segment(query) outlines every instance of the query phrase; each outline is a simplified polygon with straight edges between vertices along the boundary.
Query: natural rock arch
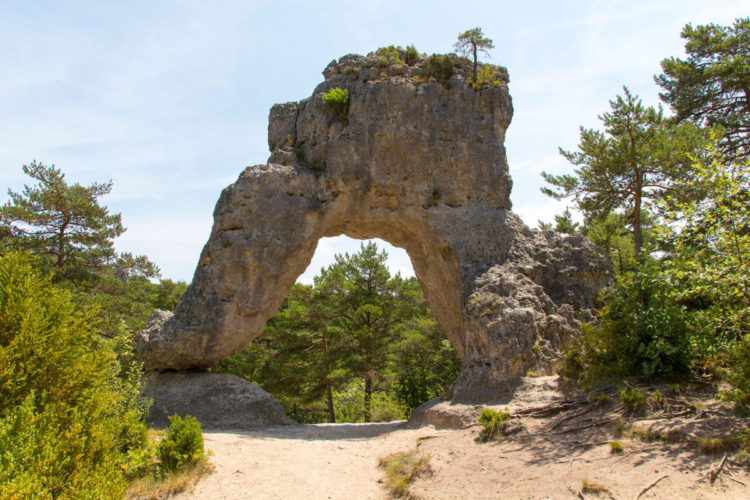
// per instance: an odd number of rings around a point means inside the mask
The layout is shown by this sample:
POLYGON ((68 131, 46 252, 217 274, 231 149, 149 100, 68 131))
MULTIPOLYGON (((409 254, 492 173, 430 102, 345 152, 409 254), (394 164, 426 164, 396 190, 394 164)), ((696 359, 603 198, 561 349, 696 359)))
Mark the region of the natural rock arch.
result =
POLYGON ((463 369, 451 395, 458 399, 478 399, 506 388, 530 367, 543 371, 578 325, 578 318, 587 317, 596 293, 607 281, 607 263, 585 239, 529 230, 510 210, 510 180, 503 141, 513 113, 506 70, 497 67, 496 79, 503 84, 476 91, 465 80, 461 60, 455 59, 458 71, 446 84, 422 79, 420 65, 381 67, 377 56, 349 56, 331 63, 324 72, 326 79, 307 100, 273 106, 269 119, 269 146, 272 153, 268 164, 246 168, 237 181, 223 191, 214 211, 214 227, 201 255, 193 281, 173 315, 162 324, 153 324, 142 336, 137 347, 148 371, 206 369, 247 345, 259 333, 310 262, 320 237, 343 234, 356 238, 380 238, 407 250, 426 297, 444 332, 463 360, 463 369), (345 119, 323 104, 322 94, 335 87, 348 89, 350 97, 345 119))

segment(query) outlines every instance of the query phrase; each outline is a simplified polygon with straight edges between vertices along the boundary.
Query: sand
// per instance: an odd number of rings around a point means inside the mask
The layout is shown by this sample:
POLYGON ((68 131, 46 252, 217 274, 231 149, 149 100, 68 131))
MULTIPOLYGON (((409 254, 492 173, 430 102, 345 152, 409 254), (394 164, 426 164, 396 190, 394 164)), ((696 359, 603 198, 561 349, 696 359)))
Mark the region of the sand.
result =
MULTIPOLYGON (((618 415, 615 403, 581 416, 582 422, 571 419, 549 430, 564 413, 542 418, 521 418, 525 430, 502 441, 478 443, 478 426, 457 430, 441 430, 430 426, 414 429, 401 422, 369 424, 327 424, 282 426, 253 431, 209 432, 204 433, 206 448, 211 450, 215 472, 203 478, 193 491, 177 495, 181 499, 389 499, 383 483, 383 472, 378 466, 378 459, 390 453, 417 448, 430 457, 431 474, 415 479, 410 490, 414 498, 435 499, 539 499, 600 498, 633 499, 645 488, 657 483, 639 498, 696 499, 750 499, 750 473, 740 465, 727 462, 713 485, 706 476, 720 462, 722 455, 705 455, 688 446, 688 438, 699 433, 724 433, 748 425, 746 420, 708 411, 676 418, 633 419, 639 427, 665 430, 680 428, 684 436, 674 442, 647 442, 634 438, 617 438, 624 444, 624 452, 612 454, 609 443, 613 438, 611 425, 595 426, 580 430, 574 428, 618 415), (583 481, 603 486, 607 491, 597 494, 583 491, 583 481)), ((549 389, 555 379, 542 377, 535 381, 509 405, 512 411, 563 397, 549 389)))

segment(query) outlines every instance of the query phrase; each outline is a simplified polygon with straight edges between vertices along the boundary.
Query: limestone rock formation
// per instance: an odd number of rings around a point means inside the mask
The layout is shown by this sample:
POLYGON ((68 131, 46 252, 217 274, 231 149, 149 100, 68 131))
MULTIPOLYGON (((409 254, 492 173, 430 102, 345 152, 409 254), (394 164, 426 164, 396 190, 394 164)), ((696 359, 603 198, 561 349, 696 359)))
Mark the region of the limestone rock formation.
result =
POLYGON ((267 164, 249 167, 222 193, 214 212, 214 225, 191 284, 172 317, 143 334, 137 347, 148 371, 206 369, 239 350, 257 336, 309 263, 320 238, 343 234, 356 238, 380 238, 407 250, 426 297, 443 330, 463 360, 463 371, 450 395, 457 399, 476 399, 510 388, 530 367, 544 371, 590 309, 597 291, 608 282, 608 264, 585 239, 529 230, 510 210, 510 180, 503 142, 513 114, 506 69, 495 67, 495 83, 479 89, 466 82, 471 70, 469 61, 452 56, 455 74, 443 83, 424 76, 424 63, 383 65, 382 57, 372 53, 368 57, 349 55, 331 63, 324 71, 325 79, 306 100, 273 106, 270 113, 268 138, 271 155, 267 164), (321 95, 334 88, 347 88, 350 99, 343 115, 325 105, 321 95))
POLYGON ((146 384, 146 395, 154 400, 147 419, 153 427, 163 428, 169 425, 168 417, 175 414, 182 416, 191 415, 197 418, 204 429, 246 429, 261 426, 284 425, 293 423, 285 414, 280 404, 268 393, 255 384, 232 375, 204 373, 154 373, 149 375, 146 384))

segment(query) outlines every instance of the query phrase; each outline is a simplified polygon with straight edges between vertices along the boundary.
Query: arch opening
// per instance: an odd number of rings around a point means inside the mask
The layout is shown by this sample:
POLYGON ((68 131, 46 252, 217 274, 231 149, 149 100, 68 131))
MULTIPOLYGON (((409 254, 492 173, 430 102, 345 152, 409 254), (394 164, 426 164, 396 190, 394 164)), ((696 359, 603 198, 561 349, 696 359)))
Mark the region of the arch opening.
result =
POLYGON ((237 375, 262 387, 276 398, 292 420, 302 423, 335 422, 374 422, 406 419, 419 405, 444 393, 458 376, 461 362, 450 342, 444 335, 423 294, 421 285, 412 271, 408 253, 381 240, 356 240, 346 237, 323 239, 308 269, 318 267, 317 272, 305 272, 293 286, 277 312, 266 324, 261 334, 245 348, 214 367, 211 371, 237 375))

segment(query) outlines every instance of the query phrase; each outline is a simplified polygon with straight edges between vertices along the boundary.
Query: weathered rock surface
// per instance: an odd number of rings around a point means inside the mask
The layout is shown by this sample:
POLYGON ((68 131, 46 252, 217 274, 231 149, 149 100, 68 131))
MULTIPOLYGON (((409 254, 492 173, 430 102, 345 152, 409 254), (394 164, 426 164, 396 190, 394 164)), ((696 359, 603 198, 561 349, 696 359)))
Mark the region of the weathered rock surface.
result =
POLYGON ((496 78, 504 84, 477 91, 467 83, 461 59, 452 78, 445 84, 423 79, 417 66, 396 69, 378 66, 378 57, 349 55, 331 63, 324 72, 326 79, 308 99, 274 106, 270 112, 268 138, 271 155, 268 164, 246 168, 235 183, 224 190, 215 208, 213 231, 203 250, 193 280, 172 317, 143 334, 137 347, 148 371, 200 369, 210 367, 240 349, 257 336, 311 260, 319 238, 344 234, 356 238, 381 238, 407 251, 425 294, 443 330, 463 360, 463 372, 448 396, 458 400, 481 401, 509 388, 530 368, 545 372, 580 321, 588 317, 596 292, 608 282, 608 264, 585 239, 529 230, 510 210, 510 180, 503 141, 513 113, 505 68, 497 68, 496 78), (335 87, 348 89, 350 98, 344 119, 323 103, 321 94, 335 87))
POLYGON ((482 407, 483 406, 477 405, 454 403, 450 401, 444 401, 438 398, 426 402, 414 410, 408 422, 409 426, 414 427, 420 427, 431 425, 439 429, 459 429, 476 423, 482 407))
POLYGON ((191 415, 198 419, 204 429, 245 429, 261 426, 284 425, 293 423, 284 413, 280 404, 268 393, 255 384, 233 375, 204 373, 152 373, 147 380, 145 394, 153 399, 148 418, 149 424, 160 429, 169 425, 168 417, 175 414, 182 416, 191 415))

